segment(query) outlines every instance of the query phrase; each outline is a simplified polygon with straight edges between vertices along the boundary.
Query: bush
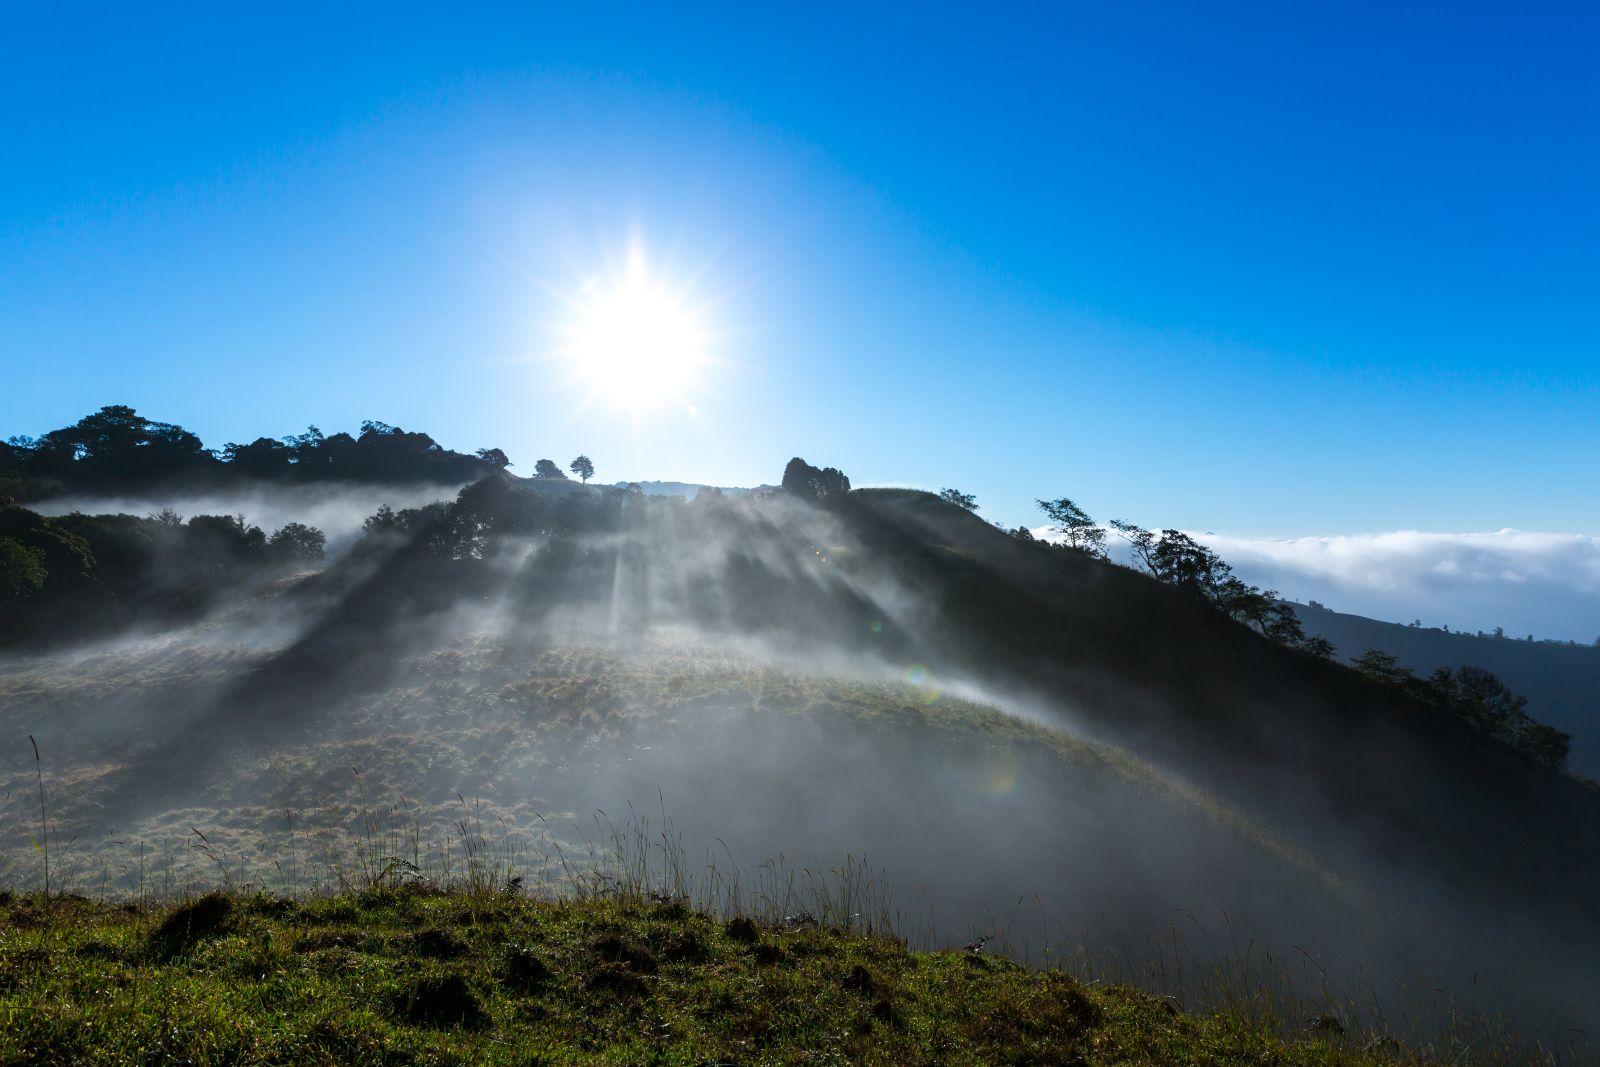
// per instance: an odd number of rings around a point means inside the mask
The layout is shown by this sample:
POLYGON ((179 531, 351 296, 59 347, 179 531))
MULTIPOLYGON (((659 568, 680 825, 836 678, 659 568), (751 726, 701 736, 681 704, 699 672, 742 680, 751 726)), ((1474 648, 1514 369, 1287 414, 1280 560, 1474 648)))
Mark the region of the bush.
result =
POLYGON ((0 538, 0 602, 8 602, 27 598, 43 590, 47 574, 44 551, 29 547, 11 538, 0 538))

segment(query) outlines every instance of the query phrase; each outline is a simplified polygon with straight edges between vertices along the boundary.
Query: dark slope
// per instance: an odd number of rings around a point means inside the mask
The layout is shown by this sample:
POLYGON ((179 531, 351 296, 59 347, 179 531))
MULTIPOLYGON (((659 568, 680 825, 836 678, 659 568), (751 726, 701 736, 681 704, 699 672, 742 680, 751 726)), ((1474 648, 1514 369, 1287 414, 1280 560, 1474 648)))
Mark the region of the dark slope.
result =
POLYGON ((172 744, 165 761, 179 778, 208 749, 234 735, 251 740, 284 729, 316 701, 387 684, 414 642, 436 640, 454 611, 492 603, 505 626, 533 641, 552 630, 642 635, 659 626, 688 626, 711 640, 766 640, 794 655, 861 654, 891 664, 924 663, 941 675, 972 680, 1172 768, 1332 852, 1419 877, 1450 873, 1459 889, 1491 901, 1510 893, 1530 910, 1553 910, 1591 928, 1596 921, 1570 887, 1600 883, 1600 795, 1470 733, 1454 721, 1330 662, 1275 645, 1199 603, 1128 569, 1014 540, 977 518, 923 493, 859 490, 823 513, 785 500, 644 501, 622 493, 545 495, 537 484, 502 478, 476 483, 444 517, 400 543, 372 544, 321 578, 325 601, 299 639, 246 676, 172 744))
POLYGON ((1563 776, 1544 771, 1425 707, 1364 680, 1341 666, 1277 646, 1200 604, 1129 570, 1015 541, 965 512, 921 494, 861 490, 826 515, 799 515, 790 503, 641 506, 621 495, 537 503, 528 483, 484 482, 463 496, 448 527, 407 543, 290 649, 241 685, 221 713, 225 722, 272 723, 277 717, 252 710, 292 708, 308 677, 321 688, 379 683, 390 666, 392 646, 383 636, 465 601, 500 598, 526 632, 562 619, 634 632, 684 619, 701 632, 739 637, 767 634, 792 649, 867 651, 891 662, 919 661, 1025 699, 1041 699, 1093 729, 1325 844, 1416 873, 1471 872, 1462 883, 1493 899, 1511 891, 1532 908, 1556 907, 1585 924, 1595 922, 1569 893, 1574 879, 1594 879, 1600 847, 1600 798, 1563 776), (441 559, 439 538, 496 539, 555 530, 539 551, 507 569, 472 559, 441 559))
POLYGON ((1600 884, 1600 796, 1564 775, 1544 770, 1500 746, 1483 741, 1432 709, 1369 682, 1344 667, 1276 645, 1204 606, 1130 570, 1016 541, 971 515, 924 494, 858 490, 840 514, 877 563, 890 560, 904 580, 935 604, 946 625, 931 632, 947 660, 998 686, 1048 695, 1099 731, 1311 836, 1325 847, 1344 844, 1421 878, 1452 870, 1464 876, 1457 884, 1486 902, 1509 895, 1532 912, 1551 907, 1592 932, 1597 918, 1572 887, 1600 884))
POLYGON ((1464 665, 1478 666, 1496 675, 1514 691, 1527 697, 1531 715, 1573 736, 1569 766, 1588 777, 1600 777, 1600 647, 1449 632, 1436 628, 1406 626, 1333 611, 1322 607, 1296 604, 1295 610, 1308 634, 1324 636, 1336 646, 1342 659, 1349 659, 1372 647, 1394 655, 1403 666, 1424 677, 1439 668, 1456 669, 1464 665))

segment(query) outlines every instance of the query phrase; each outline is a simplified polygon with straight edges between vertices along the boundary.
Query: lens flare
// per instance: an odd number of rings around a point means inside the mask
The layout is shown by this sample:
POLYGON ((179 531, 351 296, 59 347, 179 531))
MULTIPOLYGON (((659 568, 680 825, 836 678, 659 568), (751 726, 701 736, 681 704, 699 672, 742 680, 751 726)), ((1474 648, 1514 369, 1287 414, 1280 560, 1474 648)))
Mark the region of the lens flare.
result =
POLYGON ((994 753, 981 773, 979 784, 980 791, 990 796, 996 797, 1009 795, 1016 789, 1018 782, 1018 767, 1014 752, 1007 750, 1000 753, 994 753))
POLYGON ((916 690, 919 699, 926 703, 933 703, 940 699, 942 691, 929 669, 921 664, 911 664, 904 669, 903 679, 916 690))

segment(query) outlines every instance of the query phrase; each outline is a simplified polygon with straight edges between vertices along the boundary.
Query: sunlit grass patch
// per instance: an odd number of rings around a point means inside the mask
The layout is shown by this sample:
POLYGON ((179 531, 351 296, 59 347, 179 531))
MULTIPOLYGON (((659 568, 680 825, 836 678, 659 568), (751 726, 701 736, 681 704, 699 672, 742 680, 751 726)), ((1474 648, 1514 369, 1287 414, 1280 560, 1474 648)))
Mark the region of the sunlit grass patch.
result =
POLYGON ((1086 985, 1059 971, 1036 971, 971 952, 914 953, 893 937, 806 923, 722 922, 673 900, 621 895, 558 902, 404 889, 297 902, 261 897, 211 897, 202 909, 228 918, 173 952, 153 955, 141 949, 175 928, 193 929, 197 901, 163 911, 112 908, 73 899, 13 898, 0 920, 0 1061, 109 1062, 179 1059, 197 1063, 339 1062, 522 1063, 541 1056, 556 1062, 1181 1063, 1392 1063, 1409 1059, 1396 1049, 1360 1047, 1335 1034, 1313 1034, 1289 1041, 1242 1017, 1177 1013, 1163 1000, 1122 988, 1086 985), (449 953, 427 950, 428 930, 448 939, 449 953), (18 924, 23 915, 46 916, 44 924, 18 924))

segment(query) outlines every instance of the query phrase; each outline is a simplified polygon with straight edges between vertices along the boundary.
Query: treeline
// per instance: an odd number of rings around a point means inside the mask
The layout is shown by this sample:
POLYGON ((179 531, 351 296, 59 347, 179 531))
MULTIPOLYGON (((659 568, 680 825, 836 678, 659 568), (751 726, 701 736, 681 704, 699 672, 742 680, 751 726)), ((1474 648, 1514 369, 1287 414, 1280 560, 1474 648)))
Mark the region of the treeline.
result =
MULTIPOLYGON (((176 622, 199 615, 252 581, 321 561, 326 539, 317 529, 293 522, 270 534, 235 516, 197 515, 186 520, 171 511, 149 516, 73 514, 52 519, 0 502, 0 644, 43 642, 106 632, 136 621, 176 622)), ((477 478, 450 501, 395 512, 386 505, 366 520, 363 549, 404 548, 416 560, 451 561, 482 559, 498 534, 538 535, 568 546, 574 536, 617 530, 648 503, 637 488, 575 494, 522 492, 507 478, 477 478)), ((1068 497, 1036 502, 1051 523, 1052 538, 1040 542, 1025 526, 1009 531, 1013 538, 1104 561, 1112 533, 1128 544, 1131 567, 1281 644, 1318 658, 1333 659, 1336 649, 1323 637, 1307 637, 1290 603, 1239 578, 1219 555, 1179 530, 1152 531, 1119 519, 1103 527, 1068 497)), ((1470 666, 1418 679, 1387 654, 1370 649, 1352 663, 1359 673, 1453 715, 1473 729, 1547 766, 1562 766, 1571 739, 1526 715, 1525 703, 1488 672, 1470 666)), ((129 409, 105 409, 74 427, 72 433, 90 436, 112 423, 135 435, 132 440, 165 440, 143 471, 179 470, 159 449, 189 453, 200 443, 185 431, 140 419, 129 409)), ((850 479, 836 468, 817 468, 797 457, 788 463, 782 482, 784 492, 826 507, 850 493, 850 479)), ((90 478, 123 478, 132 460, 112 461, 127 449, 142 447, 106 430, 104 440, 78 455, 90 478)), ((354 445, 381 450, 406 439, 436 447, 428 437, 369 422, 354 445)), ((309 435, 282 446, 302 450, 293 470, 335 439, 309 435)), ((496 471, 506 465, 503 453, 487 449, 483 459, 424 448, 422 453, 457 457, 496 471)), ((978 508, 973 496, 948 488, 939 497, 970 512, 978 508)), ((24 446, 31 457, 51 454, 63 437, 24 446)), ((226 464, 269 451, 228 446, 226 464)), ((547 459, 538 465, 536 478, 563 479, 560 469, 547 459)), ((580 455, 570 467, 581 480, 593 475, 593 463, 580 455)), ((717 508, 721 496, 703 492, 696 505, 717 508)), ((249 471, 278 469, 255 460, 243 459, 249 471)))
MULTIPOLYGON (((272 483, 345 482, 502 485, 505 479, 487 477, 512 463, 501 449, 484 449, 472 456, 443 449, 431 436, 374 421, 363 422, 360 434, 323 434, 313 426, 304 434, 207 449, 197 435, 177 425, 149 420, 130 407, 115 405, 37 438, 13 437, 0 446, 0 645, 41 644, 93 636, 137 623, 168 624, 198 617, 227 595, 276 573, 320 562, 327 540, 321 530, 294 521, 270 533, 237 516, 201 514, 186 519, 169 510, 149 516, 72 514, 49 519, 14 503, 74 492, 117 493, 161 488, 215 488, 241 480, 272 483)), ((368 521, 368 533, 413 530, 443 556, 470 554, 483 536, 472 504, 497 496, 492 489, 462 495, 468 505, 458 508, 443 504, 396 514, 386 507, 368 521)), ((587 483, 596 467, 582 454, 568 466, 574 476, 587 483)), ((539 460, 534 478, 564 480, 566 476, 551 460, 539 460)))
POLYGON ((463 488, 453 501, 437 501, 423 506, 396 510, 384 504, 363 522, 363 538, 356 551, 375 552, 403 545, 414 559, 439 562, 483 559, 494 538, 510 536, 549 539, 565 551, 575 538, 617 532, 628 517, 650 507, 667 508, 685 503, 677 498, 647 498, 635 483, 624 489, 606 488, 599 492, 554 494, 531 489, 542 479, 537 475, 532 484, 505 479, 484 479, 463 488))
MULTIPOLYGON (((1183 532, 1169 528, 1154 533, 1126 520, 1112 519, 1109 528, 1128 545, 1133 566, 1166 585, 1197 598, 1231 618, 1280 643, 1323 658, 1333 658, 1334 645, 1320 637, 1307 637, 1291 605, 1280 598, 1276 590, 1259 588, 1240 579, 1222 557, 1183 532)), ((1035 501, 1052 523, 1056 548, 1106 560, 1108 532, 1068 497, 1035 501)), ((1034 535, 1024 526, 1010 532, 1020 540, 1035 541, 1034 535)))
MULTIPOLYGON (((1587 644, 1575 640, 1548 638, 1537 639, 1531 632, 1520 638, 1506 634, 1503 627, 1496 626, 1492 631, 1478 630, 1474 632, 1463 630, 1452 631, 1447 623, 1437 627, 1425 627, 1419 618, 1406 625, 1407 629, 1420 630, 1426 629, 1457 637, 1472 637, 1502 641, 1515 641, 1528 644, 1554 645, 1568 647, 1592 647, 1600 650, 1600 636, 1587 644)), ((1311 600, 1307 605, 1313 609, 1330 610, 1317 601, 1311 600)))
POLYGON ((22 501, 41 499, 56 493, 80 491, 111 491, 162 484, 241 478, 262 481, 363 481, 383 483, 462 484, 509 466, 511 461, 501 449, 489 448, 470 455, 445 449, 430 436, 377 421, 364 421, 358 434, 339 432, 327 436, 314 426, 302 434, 278 438, 261 437, 247 443, 228 443, 219 449, 208 449, 198 436, 178 425, 150 420, 126 405, 113 405, 38 437, 14 436, 0 446, 0 496, 22 501))
POLYGON ((1404 692, 1460 719, 1476 732, 1499 741, 1543 765, 1558 768, 1564 765, 1570 751, 1570 735, 1530 717, 1526 712, 1527 699, 1514 693, 1490 671, 1467 665, 1455 670, 1440 668, 1424 679, 1401 666, 1393 654, 1370 648, 1352 661, 1353 668, 1369 679, 1404 692))
POLYGON ((51 519, 19 506, 0 507, 0 645, 47 642, 105 633, 139 621, 170 623, 199 616, 243 583, 314 564, 323 558, 326 536, 316 528, 292 522, 270 534, 236 516, 196 515, 185 520, 170 509, 153 516, 71 514, 51 519))
MULTIPOLYGON (((1326 659, 1333 659, 1337 649, 1324 637, 1306 635, 1293 607, 1273 589, 1261 589, 1242 580, 1218 554, 1181 531, 1168 529, 1155 532, 1116 518, 1103 527, 1069 497, 1035 501, 1050 522, 1053 539, 1040 542, 1026 526, 1007 531, 1015 538, 1109 562, 1107 547, 1112 533, 1126 543, 1132 568, 1202 601, 1228 617, 1283 645, 1326 659)), ((1527 699, 1510 691, 1493 673, 1474 666, 1438 670, 1424 679, 1399 666, 1396 656, 1370 648, 1350 662, 1350 666, 1366 678, 1402 692, 1456 718, 1476 733, 1509 747, 1541 765, 1561 769, 1570 751, 1571 736, 1526 714, 1527 699)), ((978 510, 974 496, 947 487, 939 498, 971 512, 978 510)))

